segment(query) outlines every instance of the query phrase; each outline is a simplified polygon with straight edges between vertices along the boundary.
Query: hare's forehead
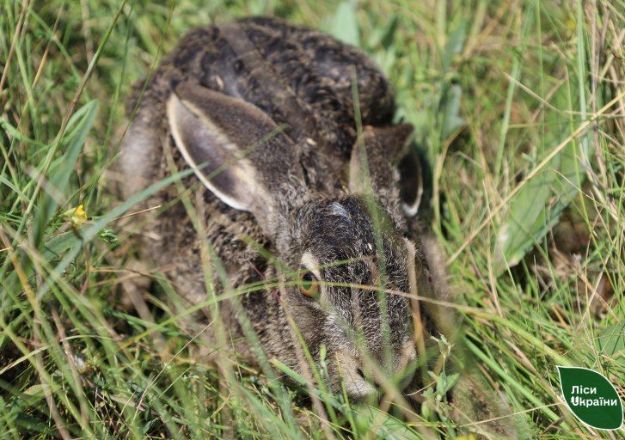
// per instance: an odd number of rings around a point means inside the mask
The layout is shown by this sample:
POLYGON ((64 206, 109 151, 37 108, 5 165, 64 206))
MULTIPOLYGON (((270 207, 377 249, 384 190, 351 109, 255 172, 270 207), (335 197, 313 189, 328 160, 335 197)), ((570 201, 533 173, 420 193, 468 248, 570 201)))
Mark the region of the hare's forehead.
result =
POLYGON ((373 200, 369 200, 357 195, 351 195, 340 199, 312 201, 303 208, 300 216, 303 235, 308 238, 329 237, 327 239, 348 237, 369 243, 379 240, 380 236, 397 237, 399 234, 396 225, 385 208, 373 200))
POLYGON ((349 222, 353 221, 348 211, 340 202, 336 201, 330 204, 328 209, 331 215, 337 216, 342 218, 349 222))
MULTIPOLYGON (((402 242, 396 239, 400 237, 392 227, 383 227, 377 230, 370 214, 370 209, 364 201, 354 195, 336 200, 323 200, 310 203, 300 214, 299 220, 300 234, 299 234, 301 249, 313 255, 320 265, 335 264, 342 260, 342 265, 349 266, 365 257, 375 259, 383 254, 387 257, 392 257, 406 252, 395 245, 402 242)), ((363 265, 356 263, 357 267, 363 265)))
MULTIPOLYGON (((379 263, 390 268, 406 263, 404 256, 408 253, 404 242, 398 233, 391 228, 383 228, 377 232, 363 201, 353 198, 348 199, 322 202, 309 211, 309 216, 304 221, 301 246, 303 251, 301 264, 310 268, 316 266, 323 268, 324 272, 331 273, 340 278, 347 276, 363 276, 368 273, 377 273, 379 263)), ((397 268, 401 272, 403 268, 397 268)))
POLYGON ((372 223, 368 212, 362 201, 354 197, 349 197, 342 200, 325 200, 313 202, 303 211, 300 220, 307 239, 313 241, 318 239, 339 242, 348 238, 352 240, 357 237, 371 242, 373 236, 372 223))

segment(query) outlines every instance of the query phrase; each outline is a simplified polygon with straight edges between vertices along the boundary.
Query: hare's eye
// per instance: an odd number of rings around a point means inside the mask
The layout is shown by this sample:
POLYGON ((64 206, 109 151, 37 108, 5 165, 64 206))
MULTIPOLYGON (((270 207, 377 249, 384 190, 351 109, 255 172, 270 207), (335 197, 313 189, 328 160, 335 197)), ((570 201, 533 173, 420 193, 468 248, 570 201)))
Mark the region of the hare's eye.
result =
POLYGON ((317 279, 315 275, 310 271, 302 271, 300 276, 299 289, 302 294, 308 297, 317 299, 319 296, 319 284, 317 279))

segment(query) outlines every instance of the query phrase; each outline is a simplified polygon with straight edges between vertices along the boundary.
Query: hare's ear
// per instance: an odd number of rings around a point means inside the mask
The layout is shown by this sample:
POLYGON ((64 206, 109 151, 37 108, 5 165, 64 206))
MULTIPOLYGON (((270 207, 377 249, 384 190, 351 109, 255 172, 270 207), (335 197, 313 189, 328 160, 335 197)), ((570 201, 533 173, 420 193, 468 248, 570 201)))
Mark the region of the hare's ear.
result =
POLYGON ((397 202, 399 197, 395 193, 399 183, 398 163, 404 154, 413 129, 410 124, 401 124, 396 126, 382 127, 365 127, 361 136, 356 142, 352 150, 349 172, 349 190, 354 193, 364 193, 371 191, 390 212, 398 210, 397 202))
POLYGON ((225 203, 236 209, 250 211, 257 214, 272 208, 272 176, 267 175, 266 165, 268 155, 280 154, 282 150, 289 151, 289 140, 283 134, 277 134, 278 130, 274 121, 258 108, 241 100, 215 92, 194 83, 183 83, 177 87, 167 103, 167 115, 171 132, 177 147, 203 184, 225 203))
POLYGON ((393 179, 392 175, 407 146, 413 127, 409 124, 401 124, 395 126, 379 127, 366 126, 354 145, 352 150, 349 173, 349 187, 352 192, 364 192, 369 179, 374 191, 382 188, 376 188, 376 184, 385 185, 393 185, 397 179, 393 179))
POLYGON ((350 168, 350 191, 355 192, 365 192, 368 180, 371 184, 371 189, 377 194, 389 191, 391 187, 400 186, 399 199, 403 214, 409 217, 416 215, 421 204, 424 190, 423 160, 413 148, 408 148, 413 129, 411 124, 400 124, 395 126, 383 127, 365 127, 363 133, 354 146, 351 157, 350 168))

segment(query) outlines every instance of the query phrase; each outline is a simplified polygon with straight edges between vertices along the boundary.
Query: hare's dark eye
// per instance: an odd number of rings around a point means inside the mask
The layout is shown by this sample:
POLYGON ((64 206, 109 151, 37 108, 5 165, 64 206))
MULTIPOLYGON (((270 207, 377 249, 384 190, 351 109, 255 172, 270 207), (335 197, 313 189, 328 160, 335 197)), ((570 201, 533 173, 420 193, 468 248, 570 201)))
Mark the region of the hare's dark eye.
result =
POLYGON ((300 273, 299 287, 300 293, 308 297, 315 299, 319 297, 319 284, 317 278, 311 271, 305 270, 300 273))

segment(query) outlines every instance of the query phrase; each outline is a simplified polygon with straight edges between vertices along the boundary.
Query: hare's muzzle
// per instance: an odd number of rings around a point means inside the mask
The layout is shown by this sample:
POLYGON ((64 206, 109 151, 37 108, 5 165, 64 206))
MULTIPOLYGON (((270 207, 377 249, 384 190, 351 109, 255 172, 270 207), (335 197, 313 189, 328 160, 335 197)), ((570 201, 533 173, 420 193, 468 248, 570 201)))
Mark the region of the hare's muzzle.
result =
POLYGON ((338 373, 348 395, 352 400, 361 401, 370 399, 379 394, 378 386, 382 392, 401 391, 411 383, 415 373, 414 362, 416 358, 415 344, 413 340, 408 340, 403 345, 400 351, 395 358, 392 366, 383 367, 375 361, 364 357, 350 355, 347 350, 340 350, 335 355, 338 373))
POLYGON ((366 400, 376 395, 376 389, 365 377, 363 368, 360 361, 344 350, 341 350, 335 354, 338 372, 343 383, 348 396, 355 401, 366 400))

